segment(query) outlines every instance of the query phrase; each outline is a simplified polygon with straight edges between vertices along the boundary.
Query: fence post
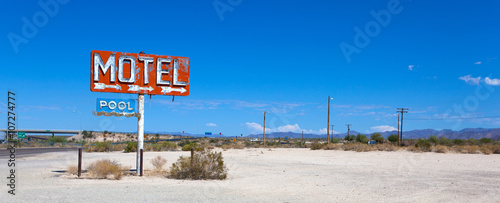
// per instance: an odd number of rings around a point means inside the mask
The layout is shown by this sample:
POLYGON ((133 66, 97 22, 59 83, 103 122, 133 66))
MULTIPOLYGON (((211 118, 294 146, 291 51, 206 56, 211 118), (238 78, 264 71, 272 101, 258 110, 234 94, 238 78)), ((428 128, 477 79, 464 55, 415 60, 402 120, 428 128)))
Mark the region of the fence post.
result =
POLYGON ((82 148, 79 148, 78 151, 78 177, 82 176, 81 175, 82 161, 82 148))
POLYGON ((191 161, 191 168, 193 166, 193 162, 194 158, 193 160, 194 154, 194 147, 195 146, 191 147, 191 158, 190 163, 191 161))
POLYGON ((140 176, 143 176, 143 149, 140 149, 140 176))

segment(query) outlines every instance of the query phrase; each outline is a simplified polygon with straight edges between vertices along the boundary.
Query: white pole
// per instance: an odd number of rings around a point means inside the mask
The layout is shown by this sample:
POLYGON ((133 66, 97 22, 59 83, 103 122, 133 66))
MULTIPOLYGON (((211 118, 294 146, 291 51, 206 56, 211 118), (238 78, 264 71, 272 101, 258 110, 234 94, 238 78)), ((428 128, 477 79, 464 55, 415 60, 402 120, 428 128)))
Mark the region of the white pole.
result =
POLYGON ((140 159, 140 152, 142 148, 143 150, 144 134, 144 94, 139 94, 138 99, 139 100, 138 109, 140 116, 138 119, 138 135, 137 154, 137 160, 136 169, 137 175, 141 174, 140 167, 141 160, 140 159))

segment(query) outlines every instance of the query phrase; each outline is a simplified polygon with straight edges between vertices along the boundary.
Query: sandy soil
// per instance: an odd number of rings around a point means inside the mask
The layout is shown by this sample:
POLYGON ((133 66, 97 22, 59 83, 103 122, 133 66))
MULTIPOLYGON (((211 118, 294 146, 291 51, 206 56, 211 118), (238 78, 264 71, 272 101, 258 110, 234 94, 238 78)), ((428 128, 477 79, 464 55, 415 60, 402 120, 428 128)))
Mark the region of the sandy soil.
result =
MULTIPOLYGON (((500 155, 417 153, 403 151, 393 152, 374 152, 314 151, 307 149, 252 149, 236 150, 223 151, 224 158, 229 170, 228 179, 223 181, 208 181, 176 180, 153 176, 138 177, 129 176, 119 180, 97 180, 72 178, 59 171, 66 170, 67 166, 77 164, 77 152, 50 153, 18 159, 16 163, 16 196, 7 194, 7 179, 3 178, 0 198, 2 202, 154 202, 341 202, 500 202, 500 155)), ((111 152, 113 153, 84 153, 84 167, 97 159, 108 158, 135 169, 135 153, 111 152)), ((158 155, 168 159, 168 167, 182 155, 188 156, 189 152, 146 152, 145 157, 145 169, 153 169, 150 160, 158 155)), ((0 170, 1 178, 9 175, 5 158, 0 160, 1 164, 0 170)))

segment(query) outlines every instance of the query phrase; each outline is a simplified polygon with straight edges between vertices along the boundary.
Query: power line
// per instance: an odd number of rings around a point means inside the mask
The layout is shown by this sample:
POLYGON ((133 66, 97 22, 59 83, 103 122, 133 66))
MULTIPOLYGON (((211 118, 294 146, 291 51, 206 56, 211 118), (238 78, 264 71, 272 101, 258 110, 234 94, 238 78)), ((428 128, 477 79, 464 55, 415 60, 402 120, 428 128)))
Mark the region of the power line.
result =
POLYGON ((351 124, 346 124, 347 128, 348 128, 347 135, 348 136, 349 136, 350 128, 351 124))
POLYGON ((463 119, 474 119, 491 118, 500 118, 500 116, 486 116, 482 117, 458 117, 442 118, 437 118, 421 119, 408 119, 407 117, 407 120, 446 120, 463 119))
MULTIPOLYGON (((402 143, 403 131, 403 115, 404 113, 408 113, 407 109, 408 110, 410 109, 406 108, 397 108, 398 111, 396 112, 401 113, 401 123, 400 121, 401 125, 399 126, 398 124, 398 128, 400 127, 401 130, 398 129, 399 133, 399 138, 398 140, 400 147, 402 143)), ((399 119, 399 116, 398 117, 399 119)))

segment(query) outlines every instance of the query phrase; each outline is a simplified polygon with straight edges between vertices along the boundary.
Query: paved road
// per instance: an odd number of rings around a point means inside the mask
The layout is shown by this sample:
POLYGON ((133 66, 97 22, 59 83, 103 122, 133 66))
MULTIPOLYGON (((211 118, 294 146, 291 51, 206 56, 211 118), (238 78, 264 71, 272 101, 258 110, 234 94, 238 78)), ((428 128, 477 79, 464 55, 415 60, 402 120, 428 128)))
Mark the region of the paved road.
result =
MULTIPOLYGON (((15 150, 15 152, 16 158, 32 156, 43 153, 56 152, 73 151, 77 151, 78 149, 79 148, 67 147, 58 147, 56 148, 19 148, 15 150)), ((10 155, 10 153, 8 149, 0 149, 0 159, 8 159, 10 155)))

